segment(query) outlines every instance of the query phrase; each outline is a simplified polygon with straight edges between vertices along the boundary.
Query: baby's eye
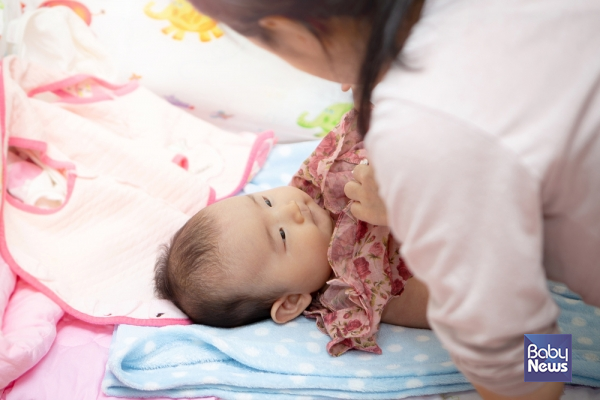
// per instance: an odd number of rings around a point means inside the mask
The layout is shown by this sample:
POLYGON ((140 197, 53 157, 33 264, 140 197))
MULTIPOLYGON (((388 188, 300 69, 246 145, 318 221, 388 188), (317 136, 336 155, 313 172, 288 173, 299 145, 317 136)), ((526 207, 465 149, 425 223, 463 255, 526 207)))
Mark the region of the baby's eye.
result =
POLYGON ((270 207, 272 207, 272 204, 269 199, 268 199, 264 197, 263 198, 264 202, 270 207))
POLYGON ((281 227, 279 231, 281 237, 284 242, 285 242, 286 239, 286 235, 283 229, 281 227))

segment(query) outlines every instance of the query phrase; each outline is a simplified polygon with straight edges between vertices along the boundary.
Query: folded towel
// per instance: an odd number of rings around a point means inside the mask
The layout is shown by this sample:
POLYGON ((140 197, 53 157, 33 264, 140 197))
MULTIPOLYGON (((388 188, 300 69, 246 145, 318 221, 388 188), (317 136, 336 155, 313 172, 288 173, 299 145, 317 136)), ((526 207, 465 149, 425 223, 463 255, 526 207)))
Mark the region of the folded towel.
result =
POLYGON ((108 363, 109 368, 103 381, 103 390, 111 396, 167 396, 171 397, 215 395, 225 399, 236 398, 236 393, 254 394, 256 399, 279 399, 301 395, 357 399, 384 399, 431 393, 467 390, 471 386, 457 370, 431 331, 407 329, 383 325, 379 337, 384 353, 380 356, 355 352, 351 352, 339 358, 330 357, 324 348, 330 338, 318 330, 313 321, 301 317, 287 324, 279 326, 270 321, 227 330, 200 326, 172 326, 161 329, 147 330, 132 326, 120 326, 114 336, 108 363))
MULTIPOLYGON (((396 399, 410 396, 463 391, 473 388, 454 365, 432 331, 404 328, 382 324, 378 339, 384 354, 375 355, 358 352, 350 352, 338 358, 330 357, 325 350, 329 338, 318 330, 312 321, 301 317, 285 325, 277 325, 269 321, 232 329, 221 329, 197 325, 156 328, 120 325, 116 331, 111 346, 107 369, 103 382, 103 391, 113 396, 152 397, 190 397, 214 395, 226 399, 283 399, 310 396, 321 398, 374 399, 396 399)), ((562 285, 550 284, 553 296, 562 309, 559 323, 564 333, 573 333, 573 383, 600 387, 600 311, 583 303, 562 285)))

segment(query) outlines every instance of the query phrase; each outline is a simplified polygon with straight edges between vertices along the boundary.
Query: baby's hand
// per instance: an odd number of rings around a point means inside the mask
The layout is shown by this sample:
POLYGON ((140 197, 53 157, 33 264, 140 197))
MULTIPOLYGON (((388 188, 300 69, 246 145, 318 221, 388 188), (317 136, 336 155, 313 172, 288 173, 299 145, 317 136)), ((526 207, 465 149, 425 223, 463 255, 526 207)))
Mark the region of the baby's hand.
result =
POLYGON ((351 207, 352 214, 358 219, 374 225, 387 226, 387 214, 385 206, 378 194, 378 186, 374 178, 373 168, 367 164, 361 164, 356 166, 353 172, 354 181, 350 181, 345 185, 344 190, 347 197, 354 201, 351 207))

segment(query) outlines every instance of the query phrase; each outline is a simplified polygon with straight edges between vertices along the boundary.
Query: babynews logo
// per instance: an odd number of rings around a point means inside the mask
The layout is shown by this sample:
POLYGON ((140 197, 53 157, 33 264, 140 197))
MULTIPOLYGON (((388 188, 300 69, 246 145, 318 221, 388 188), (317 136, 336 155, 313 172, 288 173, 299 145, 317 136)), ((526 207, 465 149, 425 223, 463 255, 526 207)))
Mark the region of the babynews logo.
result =
POLYGON ((572 378, 572 338, 571 334, 524 334, 524 382, 571 382, 572 378))

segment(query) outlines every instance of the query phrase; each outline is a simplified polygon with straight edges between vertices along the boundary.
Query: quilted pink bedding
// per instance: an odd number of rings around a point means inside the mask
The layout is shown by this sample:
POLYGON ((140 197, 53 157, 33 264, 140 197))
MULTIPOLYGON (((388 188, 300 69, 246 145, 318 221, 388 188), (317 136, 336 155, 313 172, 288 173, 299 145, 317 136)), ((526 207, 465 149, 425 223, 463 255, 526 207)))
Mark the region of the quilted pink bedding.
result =
MULTIPOLYGON (((115 399, 102 394, 100 386, 103 375, 114 326, 89 324, 67 314, 63 316, 63 311, 56 304, 12 273, 4 261, 0 258, 0 314, 4 316, 0 338, 0 400, 56 399, 99 400, 115 399)), ((149 400, 165 400, 155 398, 149 400)))
POLYGON ((174 218, 169 224, 179 224, 216 197, 226 197, 238 191, 261 167, 274 142, 273 133, 235 135, 225 132, 185 114, 135 85, 116 86, 90 77, 63 77, 7 56, 0 66, 0 126, 2 130, 2 199, 0 206, 0 399, 105 399, 100 387, 114 323, 132 323, 158 325, 187 321, 173 306, 172 318, 162 318, 154 309, 164 301, 148 297, 131 310, 121 309, 111 316, 109 300, 123 294, 152 293, 151 278, 157 244, 169 238, 168 224, 150 224, 149 229, 131 224, 126 232, 118 227, 128 219, 114 217, 129 207, 151 222, 156 217, 138 211, 151 203, 174 218), (63 176, 68 190, 64 203, 53 210, 28 204, 9 193, 8 185, 23 185, 27 171, 25 159, 28 154, 37 162, 63 176), (124 254, 105 245, 92 243, 93 235, 77 244, 91 230, 97 230, 102 217, 118 222, 107 231, 125 248, 143 243, 144 254, 128 255, 133 262, 123 262, 124 254), (107 259, 110 251, 120 261, 120 274, 127 273, 127 265, 147 261, 141 271, 131 271, 135 276, 127 291, 110 283, 111 275, 93 266, 107 259), (20 167, 8 172, 7 155, 16 148, 24 154, 20 167), (36 98, 41 92, 54 96, 52 101, 36 98), (61 226, 76 226, 81 230, 61 231, 61 226), (72 255, 78 252, 88 260, 77 260, 72 255), (94 248, 104 257, 90 257, 94 248), (111 182, 94 188, 94 182, 111 182), (119 193, 130 193, 118 201, 119 193), (92 203, 102 197, 108 201, 92 203))
MULTIPOLYGON (((113 331, 113 325, 93 325, 76 319, 69 315, 65 315, 56 326, 56 337, 47 354, 32 368, 19 378, 0 396, 0 400, 53 399, 101 400, 116 399, 103 394, 100 388, 113 331)), ((28 290, 25 283, 22 288, 18 288, 17 291, 28 290)), ((152 398, 149 400, 167 400, 163 398, 152 398)), ((211 400, 216 398, 205 398, 211 400)))
POLYGON ((235 134, 219 129, 180 110, 134 82, 123 85, 115 85, 90 76, 67 76, 10 56, 3 59, 0 68, 0 117, 2 121, 2 160, 3 182, 23 183, 16 179, 6 179, 8 155, 15 153, 26 164, 27 160, 54 175, 56 181, 63 181, 63 201, 51 208, 26 203, 29 198, 34 203, 39 196, 25 196, 25 201, 14 196, 3 185, 0 219, 0 254, 19 276, 60 305, 62 309, 88 322, 105 324, 124 323, 157 326, 188 322, 187 317, 171 303, 156 297, 153 290, 153 268, 159 249, 188 218, 214 200, 235 194, 262 165, 274 141, 273 132, 235 134))

